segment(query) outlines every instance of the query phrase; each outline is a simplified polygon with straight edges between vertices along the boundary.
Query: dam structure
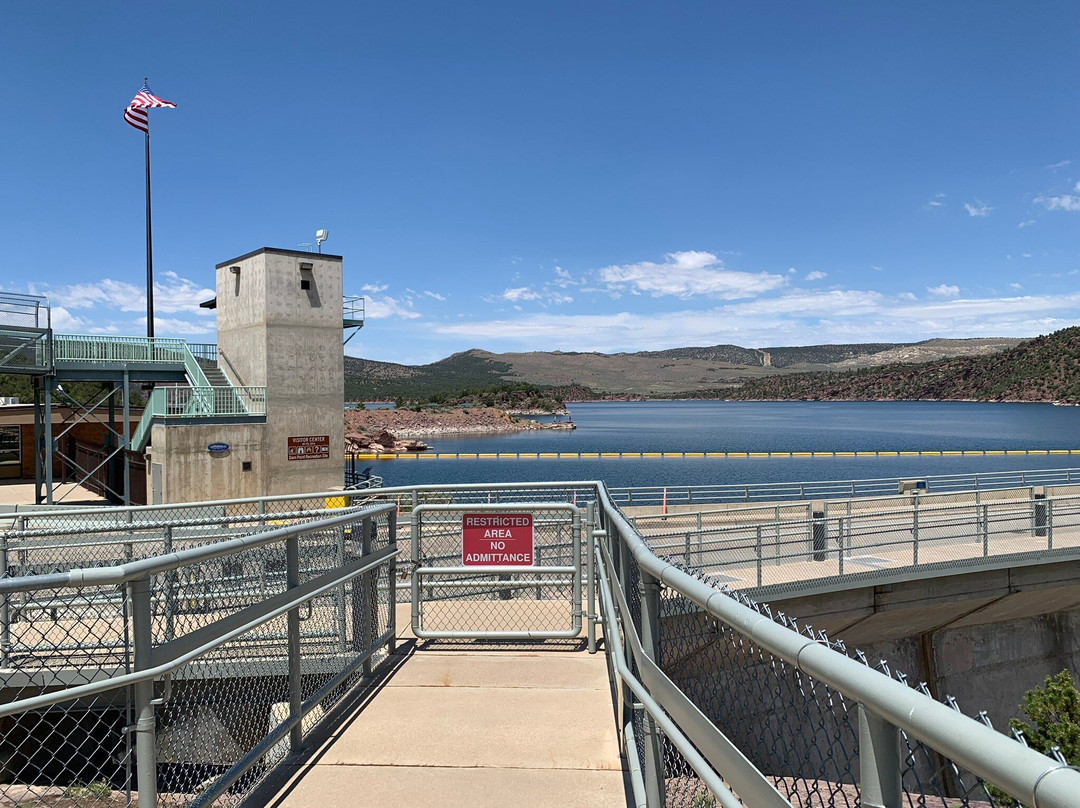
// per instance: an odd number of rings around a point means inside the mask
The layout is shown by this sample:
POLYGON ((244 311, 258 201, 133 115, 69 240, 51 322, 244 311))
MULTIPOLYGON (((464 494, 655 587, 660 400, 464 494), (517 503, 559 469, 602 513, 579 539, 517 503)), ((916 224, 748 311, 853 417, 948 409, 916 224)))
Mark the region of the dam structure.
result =
POLYGON ((35 401, 0 424, 22 477, 34 479, 34 502, 0 511, 0 806, 323 806, 329 804, 496 806, 526 802, 557 806, 986 807, 1078 808, 1080 775, 1056 748, 1032 749, 1021 732, 1004 732, 1022 694, 1051 674, 1080 667, 1080 470, 1062 469, 961 478, 615 490, 596 480, 382 487, 371 477, 362 489, 344 487, 343 344, 363 323, 363 300, 343 296, 342 257, 264 247, 215 266, 217 343, 53 333, 47 298, 0 294, 0 371, 30 377, 35 401), (67 507, 69 492, 89 489, 104 496, 101 506, 67 507), (96 399, 80 402, 63 385, 101 383, 96 399), (132 393, 140 386, 148 393, 140 412, 132 393))
POLYGON ((1080 494, 1068 470, 1032 474, 1034 485, 989 485, 936 494, 918 489, 870 497, 792 498, 723 507, 704 501, 692 510, 651 503, 649 491, 613 491, 596 481, 377 488, 127 507, 36 510, 10 513, 0 538, 0 799, 11 805, 271 805, 360 804, 689 806, 1077 806, 1080 776, 1056 751, 1028 748, 1024 734, 1003 731, 1023 690, 1077 661, 1076 607, 1080 602, 1080 494), (971 681, 959 701, 952 688, 971 681))

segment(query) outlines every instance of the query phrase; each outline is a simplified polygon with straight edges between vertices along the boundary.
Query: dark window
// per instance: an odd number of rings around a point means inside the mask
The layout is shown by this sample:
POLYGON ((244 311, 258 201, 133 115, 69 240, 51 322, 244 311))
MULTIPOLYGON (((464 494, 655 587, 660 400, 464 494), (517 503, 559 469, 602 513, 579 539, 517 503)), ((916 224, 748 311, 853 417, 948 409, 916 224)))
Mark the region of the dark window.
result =
POLYGON ((242 461, 242 471, 252 471, 252 461, 242 461))
POLYGON ((308 279, 301 279, 301 290, 309 290, 311 287, 311 281, 308 279))

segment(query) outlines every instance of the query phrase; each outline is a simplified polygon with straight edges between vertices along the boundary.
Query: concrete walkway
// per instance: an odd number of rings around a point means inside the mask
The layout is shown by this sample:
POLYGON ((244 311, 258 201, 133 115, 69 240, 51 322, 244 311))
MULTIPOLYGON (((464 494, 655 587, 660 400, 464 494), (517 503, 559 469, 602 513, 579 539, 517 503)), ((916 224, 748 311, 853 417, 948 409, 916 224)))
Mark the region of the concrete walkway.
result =
POLYGON ((399 611, 399 645, 395 670, 357 703, 341 711, 323 739, 312 738, 314 748, 306 761, 288 771, 288 782, 267 804, 276 808, 327 808, 331 806, 428 806, 483 808, 524 805, 580 807, 628 805, 628 792, 620 759, 604 654, 589 655, 581 645, 566 642, 494 649, 489 646, 473 650, 466 644, 419 643, 408 634, 408 608, 399 611))

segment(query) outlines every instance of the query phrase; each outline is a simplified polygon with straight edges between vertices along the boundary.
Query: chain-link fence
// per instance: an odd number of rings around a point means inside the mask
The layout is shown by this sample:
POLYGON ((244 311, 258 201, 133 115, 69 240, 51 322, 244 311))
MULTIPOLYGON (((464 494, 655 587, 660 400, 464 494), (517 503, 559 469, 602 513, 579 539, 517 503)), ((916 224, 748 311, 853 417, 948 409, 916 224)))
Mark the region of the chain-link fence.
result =
POLYGON ((1080 775, 1062 760, 1044 757, 990 728, 983 712, 974 720, 961 715, 954 700, 937 703, 923 684, 913 687, 884 661, 871 663, 865 656, 726 587, 724 579, 684 566, 682 556, 666 559, 656 556, 609 501, 602 510, 604 531, 595 548, 605 632, 605 649, 618 686, 617 704, 637 799, 668 806, 749 805, 846 808, 865 804, 935 808, 986 808, 1021 804, 1075 806, 1080 789, 1080 775))
MULTIPOLYGON (((609 489, 612 501, 623 508, 650 507, 697 510, 712 504, 730 504, 760 502, 774 502, 888 496, 912 489, 931 493, 947 492, 956 493, 1036 486, 1066 486, 1080 484, 1080 468, 1064 469, 1025 470, 926 476, 911 478, 894 477, 854 480, 809 481, 687 486, 664 485, 609 489)), ((970 452, 978 456, 1027 455, 1025 451, 1003 451, 970 452)), ((881 452, 881 456, 918 456, 920 452, 881 452)), ((1049 454, 1068 454, 1069 450, 1054 450, 1049 454)), ((933 452, 936 456, 956 454, 952 452, 933 452)))
POLYGON ((733 588, 782 586, 786 589, 879 577, 886 572, 919 568, 976 567, 987 560, 1031 555, 1048 558, 1056 554, 1075 554, 1080 548, 1080 496, 1051 489, 1030 488, 933 496, 917 495, 781 505, 743 507, 687 513, 630 517, 656 553, 678 559, 684 566, 705 570, 733 588))
POLYGON ((67 570, 0 579, 0 612, 5 617, 0 668, 0 803, 7 805, 132 805, 137 791, 139 805, 237 805, 277 762, 298 749, 312 726, 385 655, 394 638, 393 578, 396 555, 396 513, 392 506, 378 505, 312 521, 263 527, 262 533, 177 538, 165 554, 149 542, 132 542, 134 560, 118 565, 63 565, 67 570))
POLYGON ((579 635, 582 625, 582 510, 568 502, 523 502, 508 504, 421 504, 410 512, 412 543, 412 600, 413 630, 419 638, 475 639, 567 638, 579 635))

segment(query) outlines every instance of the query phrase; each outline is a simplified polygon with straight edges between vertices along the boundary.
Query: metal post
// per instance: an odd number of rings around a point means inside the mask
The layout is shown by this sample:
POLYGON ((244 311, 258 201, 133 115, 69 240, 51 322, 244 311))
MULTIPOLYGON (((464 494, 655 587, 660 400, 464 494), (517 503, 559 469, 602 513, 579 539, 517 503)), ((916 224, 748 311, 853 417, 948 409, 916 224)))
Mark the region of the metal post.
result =
POLYGON ((917 567, 918 563, 919 535, 919 497, 917 491, 912 494, 913 504, 912 538, 913 550, 913 565, 917 567))
MULTIPOLYGON (((397 601, 396 588, 397 576, 395 555, 391 555, 388 561, 388 626, 390 638, 387 650, 392 654, 396 649, 396 607, 397 601)), ((397 548, 397 516, 395 511, 390 511, 388 515, 388 544, 391 551, 397 548)))
POLYGON ((837 548, 838 556, 838 575, 842 577, 844 573, 844 559, 847 543, 845 534, 845 530, 850 531, 850 518, 838 517, 838 524, 837 548))
POLYGON ((989 544, 988 505, 980 505, 981 509, 981 527, 983 546, 983 556, 988 557, 989 544))
POLYGON ((44 395, 44 423, 43 427, 44 445, 44 458, 45 500, 47 504, 54 504, 53 495, 53 435, 52 416, 51 379, 46 379, 43 385, 44 395))
MULTIPOLYGON (((165 595, 164 600, 165 634, 166 640, 171 640, 175 637, 176 588, 179 574, 177 570, 171 570, 165 573, 165 595)), ((163 530, 163 551, 167 555, 173 552, 173 530, 171 526, 165 526, 163 530)))
MULTIPOLYGON (((359 581, 353 580, 353 590, 360 584, 361 632, 362 652, 367 653, 373 651, 372 646, 375 634, 373 622, 376 602, 377 569, 362 573, 359 581)), ((361 537, 361 558, 367 558, 373 551, 373 523, 371 517, 362 520, 361 537)), ((363 664, 363 672, 365 676, 370 676, 372 669, 372 662, 370 654, 363 664)))
POLYGON ((858 709, 860 786, 861 804, 870 808, 902 808, 900 737, 899 729, 874 715, 860 703, 858 709))
POLYGON ((824 508, 818 509, 816 506, 812 512, 813 554, 813 560, 820 562, 826 559, 827 538, 825 514, 824 508))
POLYGON ((151 342, 150 348, 153 352, 154 324, 153 280, 151 194, 150 169, 150 139, 148 130, 145 134, 145 179, 146 201, 145 209, 146 213, 146 253, 147 275, 147 336, 151 342))
POLYGON ((587 606, 587 631, 588 651, 591 655, 596 653, 596 623, 597 619, 596 608, 596 589, 595 550, 597 537, 602 535, 602 531, 598 530, 596 501, 588 503, 587 510, 587 517, 588 523, 586 533, 587 539, 584 543, 586 556, 587 606))
POLYGON ((1040 486, 1033 489, 1033 517, 1034 535, 1038 537, 1044 537, 1048 535, 1048 502, 1045 487, 1040 486))
MULTIPOLYGON (((346 652, 348 647, 345 590, 344 584, 334 588, 334 599, 336 604, 338 628, 338 643, 340 652, 346 652)), ((339 569, 345 565, 345 525, 340 525, 334 530, 337 543, 337 565, 339 569)))
POLYGON ((123 450, 123 502, 125 506, 131 506, 130 477, 130 451, 131 447, 130 440, 131 433, 130 424, 130 407, 129 370, 125 367, 123 374, 122 406, 123 410, 123 438, 122 442, 123 450))
MULTIPOLYGON (((302 708, 302 666, 299 606, 287 611, 287 627, 289 710, 290 718, 300 715, 302 708)), ((297 588, 300 583, 299 560, 299 537, 294 535, 287 538, 285 543, 286 559, 286 584, 288 589, 297 588)), ((303 743, 303 727, 301 721, 290 729, 290 753, 295 754, 301 750, 303 743)))
MULTIPOLYGON (((136 770, 138 790, 138 804, 144 808, 157 808, 157 796, 156 722, 153 701, 154 680, 143 680, 134 685, 135 730, 136 734, 136 770)), ((151 582, 148 577, 130 582, 129 588, 132 611, 132 627, 134 651, 134 671, 138 672, 152 667, 153 645, 151 602, 151 582)))
POLYGON ((1046 503, 1046 513, 1047 547, 1048 551, 1053 549, 1053 501, 1047 498, 1046 503))
POLYGON ((761 525, 756 525, 756 532, 755 550, 756 560, 756 574, 757 586, 761 588, 763 579, 762 560, 762 529, 761 525))
MULTIPOLYGON (((11 641, 10 628, 10 615, 9 596, 5 594, 0 594, 0 668, 8 668, 10 664, 11 641)), ((8 576, 8 539, 6 533, 0 533, 0 578, 8 576)))
MULTIPOLYGON (((646 794, 649 808, 659 807, 665 805, 665 779, 662 738, 659 730, 652 717, 646 712, 642 712, 646 794)), ((643 570, 639 570, 640 576, 637 595, 640 599, 641 631, 641 640, 644 655, 653 660, 659 662, 659 615, 660 588, 658 580, 643 570)))

